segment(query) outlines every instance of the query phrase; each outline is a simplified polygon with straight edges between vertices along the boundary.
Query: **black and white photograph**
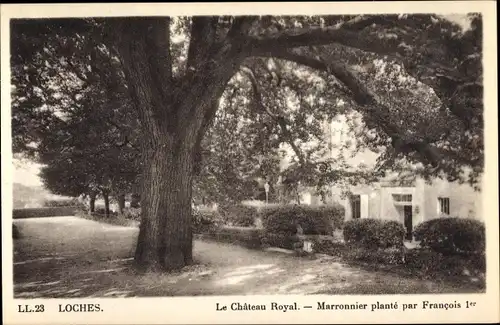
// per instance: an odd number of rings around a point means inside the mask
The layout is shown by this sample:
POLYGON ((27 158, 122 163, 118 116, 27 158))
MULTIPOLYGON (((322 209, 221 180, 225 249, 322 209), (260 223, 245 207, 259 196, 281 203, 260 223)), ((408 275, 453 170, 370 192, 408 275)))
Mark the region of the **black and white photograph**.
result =
POLYGON ((12 286, 7 294, 23 301, 15 312, 43 312, 44 305, 30 305, 30 300, 61 299, 57 312, 64 313, 108 310, 101 304, 76 305, 82 298, 225 297, 224 303, 210 304, 214 311, 280 311, 291 313, 301 310, 402 310, 391 303, 364 304, 363 297, 427 295, 439 298, 418 303, 418 309, 468 309, 472 302, 458 299, 459 294, 483 294, 499 288, 487 286, 487 259, 488 219, 498 218, 498 198, 486 200, 485 183, 499 181, 486 173, 485 125, 489 122, 496 141, 496 118, 489 121, 485 101, 485 85, 485 71, 491 68, 485 64, 485 9, 451 12, 454 2, 449 1, 447 12, 348 13, 304 14, 263 14, 266 4, 262 3, 258 14, 177 14, 153 15, 133 14, 80 16, 75 8, 62 17, 10 17, 7 40, 2 29, 2 51, 8 50, 9 80, 2 79, 10 107, 2 107, 2 133, 7 126, 8 148, 2 140, 3 159, 2 164, 2 193, 8 190, 13 196, 2 196, 3 228, 9 228, 8 248, 12 257, 12 286), (332 296, 334 301, 312 299, 305 305, 289 300, 263 304, 251 296, 332 296), (355 295, 357 302, 341 298, 355 295), (6 182, 4 168, 11 168, 6 182))

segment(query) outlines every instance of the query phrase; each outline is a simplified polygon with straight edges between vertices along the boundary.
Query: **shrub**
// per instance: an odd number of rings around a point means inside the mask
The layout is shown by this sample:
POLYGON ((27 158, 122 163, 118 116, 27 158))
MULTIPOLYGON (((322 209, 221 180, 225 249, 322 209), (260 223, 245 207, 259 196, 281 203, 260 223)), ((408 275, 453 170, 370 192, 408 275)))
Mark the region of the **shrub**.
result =
POLYGON ((13 239, 19 239, 21 237, 20 234, 18 227, 14 224, 13 223, 12 234, 13 239))
POLYGON ((253 228, 233 227, 229 227, 226 226, 216 229, 213 228, 210 232, 205 233, 204 236, 218 241, 242 245, 249 248, 260 248, 262 245, 261 241, 262 235, 261 230, 253 228))
POLYGON ((74 216, 78 208, 72 207, 46 207, 44 208, 33 208, 17 209, 13 209, 13 219, 30 218, 50 217, 59 216, 74 216))
POLYGON ((232 224, 232 225, 246 227, 250 227, 254 226, 256 216, 258 215, 257 208, 250 206, 240 204, 238 205, 229 206, 221 208, 221 212, 224 216, 225 221, 232 224))
POLYGON ((334 204, 336 205, 330 205, 318 206, 317 209, 318 209, 320 214, 324 215, 324 217, 329 219, 332 225, 334 231, 335 230, 342 229, 345 219, 345 210, 343 206, 339 204, 334 204))
POLYGON ((266 231, 270 233, 280 233, 295 234, 297 229, 296 220, 296 216, 299 210, 296 206, 278 206, 276 207, 266 207, 261 210, 261 214, 262 218, 263 226, 266 231))
POLYGON ((343 218, 343 209, 338 206, 323 206, 317 207, 294 205, 282 205, 263 208, 261 214, 263 225, 267 232, 276 233, 280 233, 295 234, 299 225, 302 229, 304 234, 311 235, 330 235, 336 227, 341 227, 343 218))
POLYGON ((193 233, 203 233, 211 231, 223 225, 223 219, 221 215, 218 211, 214 210, 210 210, 200 209, 195 208, 192 212, 192 225, 193 233))
POLYGON ((458 255, 446 255, 439 252, 422 248, 408 251, 405 257, 407 268, 415 271, 428 278, 434 278, 440 276, 464 276, 467 271, 470 275, 475 276, 485 272, 485 263, 486 259, 484 254, 471 257, 466 257, 458 255))
POLYGON ((346 254, 347 247, 344 243, 337 241, 332 238, 314 237, 316 238, 312 238, 313 246, 313 251, 316 253, 325 254, 333 256, 342 257, 346 254))
POLYGON ((414 231, 415 239, 420 242, 421 248, 427 248, 445 254, 469 254, 484 253, 485 249, 485 230, 484 223, 477 220, 448 217, 443 218, 433 219, 422 223, 417 226, 414 231))
POLYGON ((140 221, 141 215, 141 209, 139 208, 125 208, 123 212, 123 217, 127 219, 138 221, 140 221))
POLYGON ((403 225, 395 221, 391 221, 376 219, 354 219, 346 222, 344 225, 343 233, 345 242, 351 244, 355 244, 366 248, 373 249, 403 246, 404 242, 405 229, 403 225))
POLYGON ((280 248, 293 250, 298 246, 302 247, 301 240, 297 235, 293 235, 289 233, 276 233, 264 232, 261 241, 263 246, 279 247, 280 248))
MULTIPOLYGON (((106 211, 105 208, 96 208, 94 212, 91 214, 96 215, 104 216, 106 215, 106 211)), ((109 216, 117 216, 118 214, 118 212, 115 212, 111 210, 109 210, 109 216)))
POLYGON ((396 247, 383 248, 374 250, 358 245, 354 245, 346 244, 346 247, 344 251, 342 256, 345 260, 359 262, 368 263, 372 266, 377 264, 385 266, 390 265, 404 264, 405 260, 404 255, 405 254, 403 249, 396 247))
POLYGON ((406 229, 400 222, 394 221, 388 220, 390 221, 384 221, 382 226, 380 235, 381 241, 381 247, 383 248, 396 247, 401 247, 404 243, 404 238, 406 233, 406 229))

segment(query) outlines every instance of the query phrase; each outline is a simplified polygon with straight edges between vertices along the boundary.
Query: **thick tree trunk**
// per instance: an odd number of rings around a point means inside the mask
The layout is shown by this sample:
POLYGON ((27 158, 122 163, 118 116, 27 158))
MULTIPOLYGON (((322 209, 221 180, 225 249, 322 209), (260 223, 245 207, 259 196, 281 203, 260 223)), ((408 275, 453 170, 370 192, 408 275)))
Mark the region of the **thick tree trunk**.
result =
POLYGON ((116 44, 131 96, 139 116, 143 141, 141 150, 143 162, 141 200, 141 222, 135 260, 138 266, 148 269, 159 270, 178 269, 192 262, 192 234, 191 227, 192 181, 194 161, 204 135, 214 117, 221 97, 227 83, 237 70, 244 56, 236 58, 240 44, 235 48, 216 44, 216 28, 217 18, 209 17, 196 17, 192 22, 186 72, 179 78, 173 78, 172 59, 170 55, 170 20, 166 17, 135 17, 118 19, 110 25, 116 33, 116 44))
POLYGON ((178 269, 192 262, 192 238, 191 219, 192 179, 192 152, 185 147, 175 150, 164 149, 172 146, 161 146, 156 148, 142 149, 146 152, 144 161, 142 194, 141 198, 141 223, 137 247, 135 256, 135 260, 139 267, 148 270, 171 270, 178 269))
POLYGON ((110 209, 109 194, 106 192, 104 190, 102 194, 103 196, 105 207, 105 216, 108 217, 110 216, 110 209))
POLYGON ((125 194, 120 194, 119 196, 118 194, 117 200, 119 212, 119 214, 123 214, 125 207, 125 194))
POLYGON ((95 212, 95 207, 96 195, 97 194, 93 193, 91 195, 90 193, 89 207, 89 211, 91 214, 95 212))

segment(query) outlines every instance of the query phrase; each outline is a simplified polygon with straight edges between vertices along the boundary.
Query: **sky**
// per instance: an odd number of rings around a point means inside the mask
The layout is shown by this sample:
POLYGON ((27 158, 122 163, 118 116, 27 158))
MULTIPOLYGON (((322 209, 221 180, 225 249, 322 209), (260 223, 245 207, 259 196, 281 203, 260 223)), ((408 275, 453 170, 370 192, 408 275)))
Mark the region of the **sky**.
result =
POLYGON ((40 167, 41 165, 29 162, 15 160, 13 165, 14 169, 13 176, 13 182, 22 184, 28 186, 43 186, 38 175, 40 171, 40 167))
POLYGON ((466 30, 467 29, 470 27, 470 22, 465 14, 450 14, 446 15, 443 15, 445 18, 459 25, 464 29, 466 30))

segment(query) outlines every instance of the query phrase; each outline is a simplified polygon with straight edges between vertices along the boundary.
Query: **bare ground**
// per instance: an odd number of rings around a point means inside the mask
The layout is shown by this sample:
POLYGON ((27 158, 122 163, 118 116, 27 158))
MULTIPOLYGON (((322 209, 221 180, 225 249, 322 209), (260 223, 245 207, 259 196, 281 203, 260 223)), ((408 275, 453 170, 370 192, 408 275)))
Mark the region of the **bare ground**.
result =
POLYGON ((181 272, 168 274, 152 273, 143 274, 135 272, 132 266, 132 259, 138 228, 109 225, 75 217, 54 217, 46 218, 14 220, 22 237, 14 241, 14 289, 16 298, 60 297, 109 297, 164 296, 228 295, 277 294, 389 294, 420 293, 452 293, 473 290, 442 283, 409 278, 378 271, 371 271, 349 266, 336 259, 326 257, 314 259, 297 257, 279 252, 252 250, 234 245, 196 240, 194 244, 194 257, 198 264, 184 268, 181 272))

